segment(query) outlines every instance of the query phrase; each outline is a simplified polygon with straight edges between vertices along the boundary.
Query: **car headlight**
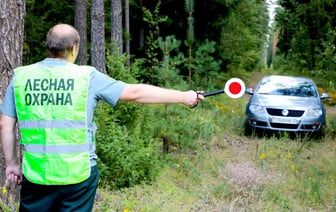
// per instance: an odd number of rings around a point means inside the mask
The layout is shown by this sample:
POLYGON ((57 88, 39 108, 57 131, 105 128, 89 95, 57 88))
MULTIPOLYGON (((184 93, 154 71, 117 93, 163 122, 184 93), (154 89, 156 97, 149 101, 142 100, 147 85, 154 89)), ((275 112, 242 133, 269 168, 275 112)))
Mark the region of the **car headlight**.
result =
POLYGON ((255 104, 251 104, 249 107, 249 110, 253 113, 263 113, 264 111, 264 107, 260 105, 255 104))
POLYGON ((312 117, 318 117, 322 115, 322 109, 320 108, 311 108, 313 109, 308 109, 307 114, 305 115, 312 117))

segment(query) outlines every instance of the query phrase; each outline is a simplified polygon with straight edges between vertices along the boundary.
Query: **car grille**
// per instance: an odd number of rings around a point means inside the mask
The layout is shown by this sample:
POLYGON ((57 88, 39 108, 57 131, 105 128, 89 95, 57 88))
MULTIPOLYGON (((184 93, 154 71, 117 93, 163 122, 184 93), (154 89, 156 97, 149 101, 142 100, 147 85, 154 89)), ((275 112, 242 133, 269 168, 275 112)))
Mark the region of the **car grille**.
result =
POLYGON ((271 123, 271 127, 276 128, 280 128, 293 129, 297 129, 299 125, 289 124, 274 123, 271 123))
MULTIPOLYGON (((305 111, 299 110, 288 110, 289 112, 287 116, 285 117, 301 117, 305 111)), ((285 116, 281 114, 283 109, 276 109, 272 108, 268 108, 266 109, 269 115, 278 116, 285 116)))

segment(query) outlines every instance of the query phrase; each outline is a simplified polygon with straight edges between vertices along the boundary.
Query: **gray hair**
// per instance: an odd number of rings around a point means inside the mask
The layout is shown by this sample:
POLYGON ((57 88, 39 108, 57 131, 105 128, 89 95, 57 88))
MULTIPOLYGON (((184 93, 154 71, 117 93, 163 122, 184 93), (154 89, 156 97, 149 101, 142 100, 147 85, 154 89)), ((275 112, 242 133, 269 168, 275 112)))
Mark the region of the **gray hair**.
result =
POLYGON ((49 52, 49 56, 56 57, 66 58, 66 57, 71 49, 76 45, 78 48, 80 38, 77 30, 73 27, 67 24, 58 24, 56 25, 50 29, 46 37, 46 47, 49 52))

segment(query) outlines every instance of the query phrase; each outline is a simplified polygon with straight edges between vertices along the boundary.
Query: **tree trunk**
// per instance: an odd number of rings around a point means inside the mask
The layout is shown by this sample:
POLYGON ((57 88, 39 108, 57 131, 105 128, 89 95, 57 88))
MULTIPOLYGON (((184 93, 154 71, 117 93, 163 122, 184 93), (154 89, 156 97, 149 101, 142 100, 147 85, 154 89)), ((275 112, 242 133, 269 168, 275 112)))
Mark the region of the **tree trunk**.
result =
POLYGON ((78 30, 80 37, 79 53, 77 59, 77 64, 82 65, 87 65, 87 0, 76 0, 75 10, 74 25, 77 30, 78 30))
POLYGON ((122 31, 122 11, 121 0, 111 0, 111 36, 111 43, 112 47, 111 49, 113 53, 115 51, 115 47, 118 48, 119 54, 121 55, 123 51, 122 31))
MULTIPOLYGON (((0 79, 0 106, 8 85, 13 75, 13 69, 21 65, 22 61, 23 42, 24 28, 25 6, 25 0, 1 0, 0 3, 0 72, 1 70, 0 79)), ((0 184, 1 188, 0 203, 0 210, 5 210, 15 211, 15 202, 17 202, 19 198, 19 191, 20 187, 14 187, 14 186, 5 184, 5 168, 4 159, 2 151, 0 151, 0 184)), ((20 156, 20 150, 16 153, 20 156)), ((18 150, 21 148, 17 148, 18 150)))
POLYGON ((105 58, 105 40, 104 19, 104 1, 102 0, 92 0, 91 15, 91 62, 92 66, 96 67, 100 72, 106 73, 105 58))

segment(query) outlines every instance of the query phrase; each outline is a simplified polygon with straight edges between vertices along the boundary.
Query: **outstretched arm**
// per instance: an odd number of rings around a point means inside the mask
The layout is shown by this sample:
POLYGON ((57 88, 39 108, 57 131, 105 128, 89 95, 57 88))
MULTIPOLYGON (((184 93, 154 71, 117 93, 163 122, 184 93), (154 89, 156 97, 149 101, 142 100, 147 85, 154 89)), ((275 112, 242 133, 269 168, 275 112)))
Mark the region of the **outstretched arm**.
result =
POLYGON ((11 183, 20 184, 22 179, 22 172, 20 167, 18 163, 16 148, 16 138, 15 134, 16 118, 11 117, 4 114, 1 114, 0 124, 2 149, 5 157, 6 169, 6 180, 11 183))
POLYGON ((127 84, 122 93, 119 100, 126 101, 131 101, 141 103, 153 104, 160 103, 181 103, 187 106, 194 106, 200 101, 204 99, 204 96, 198 94, 194 91, 191 90, 187 91, 181 91, 172 89, 168 89, 155 86, 146 84, 127 84))

